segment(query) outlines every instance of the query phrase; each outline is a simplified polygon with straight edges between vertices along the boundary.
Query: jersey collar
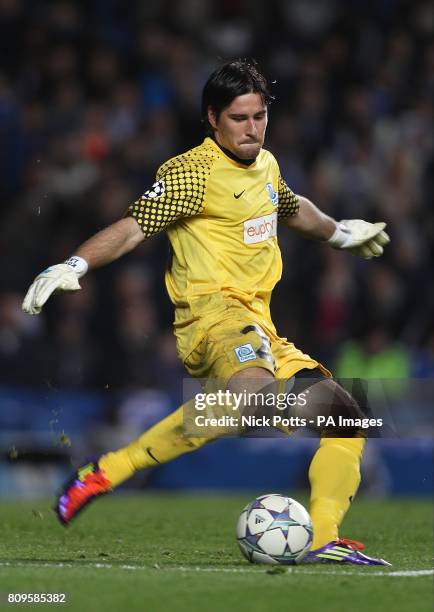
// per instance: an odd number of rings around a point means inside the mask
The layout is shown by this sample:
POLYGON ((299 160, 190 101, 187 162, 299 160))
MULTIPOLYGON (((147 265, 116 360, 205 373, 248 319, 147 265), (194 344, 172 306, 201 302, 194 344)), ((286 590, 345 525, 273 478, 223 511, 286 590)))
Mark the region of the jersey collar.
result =
POLYGON ((232 152, 227 149, 223 147, 212 137, 207 137, 206 140, 209 140, 214 145, 230 159, 243 167, 248 168, 254 164, 257 160, 257 158, 248 160, 242 159, 233 154, 232 152))

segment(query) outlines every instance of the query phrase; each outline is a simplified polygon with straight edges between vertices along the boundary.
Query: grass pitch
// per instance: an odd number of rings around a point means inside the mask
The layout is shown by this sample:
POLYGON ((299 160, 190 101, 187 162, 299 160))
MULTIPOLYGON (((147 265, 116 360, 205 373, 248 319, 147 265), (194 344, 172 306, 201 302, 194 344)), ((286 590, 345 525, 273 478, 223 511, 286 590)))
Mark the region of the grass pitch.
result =
MULTIPOLYGON (((235 542, 234 525, 243 506, 261 492, 239 496, 162 494, 116 495, 98 500, 67 530, 57 524, 47 502, 0 502, 0 590, 5 608, 5 592, 67 593, 67 606, 39 604, 38 608, 66 608, 82 612, 117 611, 202 611, 213 612, 281 610, 362 611, 384 610, 420 612, 431 611, 433 607, 432 580, 433 523, 431 502, 416 500, 371 501, 359 497, 348 515, 342 530, 343 535, 365 541, 368 554, 383 557, 393 563, 393 568, 370 567, 358 568, 349 565, 301 566, 277 572, 269 566, 249 565, 242 557, 235 542)), ((303 496, 293 495, 305 504, 303 496)))

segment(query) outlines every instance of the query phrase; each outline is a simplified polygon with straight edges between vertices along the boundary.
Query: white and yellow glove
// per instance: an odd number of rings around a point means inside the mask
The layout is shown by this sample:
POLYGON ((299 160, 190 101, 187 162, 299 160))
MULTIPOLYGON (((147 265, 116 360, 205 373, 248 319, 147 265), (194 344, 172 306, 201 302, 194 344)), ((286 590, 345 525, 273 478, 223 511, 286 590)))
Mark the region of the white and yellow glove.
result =
POLYGON ((48 268, 36 277, 29 289, 24 299, 22 306, 23 311, 32 315, 39 314, 43 306, 49 298, 54 292, 72 292, 80 290, 79 279, 87 272, 88 266, 87 262, 81 257, 73 256, 63 263, 52 266, 48 268))
POLYGON ((339 222, 333 235, 327 241, 333 248, 347 250, 354 254, 367 259, 383 255, 383 247, 389 243, 390 239, 388 235, 384 230, 387 224, 383 222, 371 223, 357 219, 345 220, 339 222))

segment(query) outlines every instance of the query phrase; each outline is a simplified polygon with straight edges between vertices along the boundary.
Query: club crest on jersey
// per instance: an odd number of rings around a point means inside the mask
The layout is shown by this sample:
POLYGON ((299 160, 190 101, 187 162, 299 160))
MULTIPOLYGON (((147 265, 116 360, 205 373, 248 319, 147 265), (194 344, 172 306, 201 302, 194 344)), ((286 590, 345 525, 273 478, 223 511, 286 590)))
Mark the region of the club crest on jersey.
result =
POLYGON ((151 188, 144 193, 142 197, 148 199, 152 199, 160 197, 165 193, 165 186, 163 181, 158 181, 153 184, 151 188))
POLYGON ((272 184, 273 183, 267 183, 266 185, 266 189, 268 193, 270 200, 274 207, 278 205, 278 192, 274 191, 272 184))
POLYGON ((234 350, 236 355, 238 359, 241 363, 258 358, 251 344, 248 343, 237 347, 234 350))

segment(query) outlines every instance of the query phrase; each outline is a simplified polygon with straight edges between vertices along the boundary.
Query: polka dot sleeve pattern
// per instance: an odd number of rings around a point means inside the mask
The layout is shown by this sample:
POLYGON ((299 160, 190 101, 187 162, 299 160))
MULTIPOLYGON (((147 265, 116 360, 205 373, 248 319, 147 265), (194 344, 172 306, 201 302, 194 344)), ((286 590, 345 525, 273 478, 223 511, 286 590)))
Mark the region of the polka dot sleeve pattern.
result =
POLYGON ((155 183, 135 202, 129 208, 126 214, 135 218, 139 224, 146 238, 162 231, 179 219, 196 215, 203 211, 206 185, 209 174, 208 163, 194 164, 188 162, 193 160, 176 158, 165 163, 158 171, 155 183))
POLYGON ((278 210, 278 216, 279 220, 285 219, 298 213, 299 209, 299 201, 297 196, 288 186, 279 173, 278 186, 279 201, 278 210))

